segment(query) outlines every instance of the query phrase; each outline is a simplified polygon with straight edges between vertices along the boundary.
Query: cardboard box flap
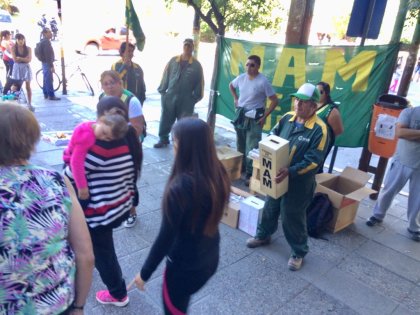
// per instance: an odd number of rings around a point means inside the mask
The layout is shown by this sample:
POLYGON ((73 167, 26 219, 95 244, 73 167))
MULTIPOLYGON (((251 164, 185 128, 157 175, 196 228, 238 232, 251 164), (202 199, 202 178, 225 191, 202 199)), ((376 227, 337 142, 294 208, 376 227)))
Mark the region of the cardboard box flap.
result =
POLYGON ((217 147, 216 150, 219 160, 223 159, 227 159, 237 157, 241 157, 242 155, 243 154, 227 146, 223 146, 221 147, 217 147))
POLYGON ((363 186, 368 182, 371 176, 371 175, 367 173, 357 169, 350 167, 346 167, 343 171, 340 176, 351 181, 358 183, 363 186))
POLYGON ((330 179, 335 177, 335 175, 328 173, 319 173, 321 174, 316 174, 316 181, 317 183, 321 183, 326 181, 330 179))
POLYGON ((321 185, 317 185, 316 188, 316 192, 319 192, 327 194, 332 204, 335 208, 340 208, 344 197, 343 195, 335 191, 334 190, 321 185))
POLYGON ((371 194, 376 193, 378 192, 370 188, 362 187, 361 188, 351 193, 346 195, 346 197, 357 201, 360 201, 371 194))

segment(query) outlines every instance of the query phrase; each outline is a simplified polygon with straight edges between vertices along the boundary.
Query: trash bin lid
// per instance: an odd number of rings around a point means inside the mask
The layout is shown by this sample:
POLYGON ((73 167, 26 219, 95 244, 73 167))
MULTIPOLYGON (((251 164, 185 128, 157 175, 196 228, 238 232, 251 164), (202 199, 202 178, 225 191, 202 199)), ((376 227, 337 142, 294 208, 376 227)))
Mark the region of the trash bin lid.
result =
POLYGON ((407 107, 408 105, 408 100, 405 98, 400 96, 389 94, 385 94, 380 96, 379 96, 377 104, 380 106, 388 108, 397 109, 403 109, 407 107))

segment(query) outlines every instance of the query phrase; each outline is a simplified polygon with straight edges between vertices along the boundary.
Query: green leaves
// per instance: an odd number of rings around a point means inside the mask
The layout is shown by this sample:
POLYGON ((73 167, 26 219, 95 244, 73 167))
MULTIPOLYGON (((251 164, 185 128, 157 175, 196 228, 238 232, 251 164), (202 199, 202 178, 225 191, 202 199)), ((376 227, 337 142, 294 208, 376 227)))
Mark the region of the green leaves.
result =
MULTIPOLYGON (((281 22, 286 14, 280 0, 245 0, 241 1, 233 0, 178 0, 178 2, 186 4, 193 7, 195 11, 199 14, 202 21, 208 25, 216 34, 223 35, 228 30, 252 32, 260 28, 271 30, 278 30, 281 22)), ((165 0, 166 4, 169 6, 176 0, 165 0)))

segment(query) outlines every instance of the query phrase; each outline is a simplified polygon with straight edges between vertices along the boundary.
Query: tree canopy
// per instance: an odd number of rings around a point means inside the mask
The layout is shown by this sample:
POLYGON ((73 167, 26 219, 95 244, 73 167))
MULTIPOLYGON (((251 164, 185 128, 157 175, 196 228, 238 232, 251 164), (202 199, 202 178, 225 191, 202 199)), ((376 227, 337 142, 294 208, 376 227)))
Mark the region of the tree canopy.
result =
MULTIPOLYGON (((215 34, 221 35, 225 35, 226 30, 252 32, 259 28, 271 29, 272 30, 278 29, 282 19, 282 12, 284 9, 281 4, 281 0, 245 0, 241 1, 233 0, 178 0, 178 2, 184 3, 192 7, 199 16, 203 22, 207 24, 215 34)), ((175 0, 165 0, 166 3, 169 7, 175 0)))

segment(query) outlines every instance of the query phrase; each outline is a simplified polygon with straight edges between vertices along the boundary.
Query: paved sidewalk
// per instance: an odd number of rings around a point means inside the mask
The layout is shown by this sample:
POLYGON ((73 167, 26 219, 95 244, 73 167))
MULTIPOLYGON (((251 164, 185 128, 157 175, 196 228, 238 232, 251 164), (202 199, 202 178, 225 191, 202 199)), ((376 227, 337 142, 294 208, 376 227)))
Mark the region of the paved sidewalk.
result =
MULTIPOLYGON (((420 314, 420 244, 408 238, 406 214, 407 198, 399 195, 394 202, 382 226, 370 228, 365 225, 365 220, 370 216, 373 202, 367 198, 361 203, 355 223, 340 233, 326 235, 327 240, 309 239, 310 251, 300 272, 291 272, 286 268, 290 250, 280 229, 274 236, 272 244, 266 247, 252 250, 244 245, 249 235, 221 224, 221 258, 218 271, 205 287, 192 298, 189 314, 368 314, 420 314)), ((138 209, 138 224, 131 229, 121 228, 115 230, 115 241, 118 255, 127 284, 140 269, 158 232, 161 216, 161 198, 171 167, 173 156, 172 145, 164 149, 154 149, 160 109, 154 99, 156 95, 148 96, 145 109, 149 134, 144 143, 144 164, 141 178, 139 182, 140 202, 138 209)), ((64 98, 62 102, 44 101, 34 92, 35 113, 45 130, 71 130, 75 125, 83 120, 95 118, 94 108, 95 99, 74 97, 64 98)), ((95 292, 105 288, 96 271, 85 314, 161 314, 161 290, 163 263, 148 282, 145 293, 134 289, 129 292, 130 304, 124 308, 101 305, 94 300, 95 292)), ((33 163, 60 169, 62 148, 41 141, 33 158, 33 163)), ((216 131, 216 141, 218 145, 226 144, 234 146, 235 136, 231 131, 218 127, 216 131)), ((198 110, 201 118, 205 115, 205 108, 201 106, 198 110)))

